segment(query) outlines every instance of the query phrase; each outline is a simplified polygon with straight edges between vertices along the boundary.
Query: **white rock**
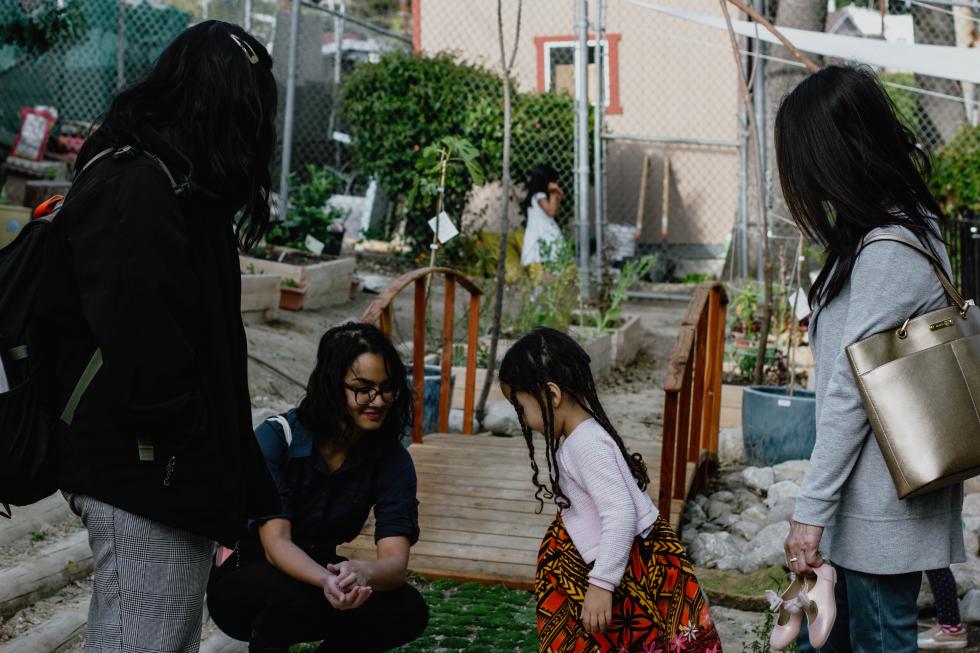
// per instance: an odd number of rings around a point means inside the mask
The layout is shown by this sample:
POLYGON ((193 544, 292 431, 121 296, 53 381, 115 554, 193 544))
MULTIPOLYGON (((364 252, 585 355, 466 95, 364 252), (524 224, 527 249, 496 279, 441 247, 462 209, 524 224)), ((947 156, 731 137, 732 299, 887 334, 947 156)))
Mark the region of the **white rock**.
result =
POLYGON ((746 489, 737 490, 736 497, 738 501, 739 511, 742 512, 754 506, 761 506, 763 503, 761 498, 753 492, 746 489))
POLYGON ((723 490, 714 493, 708 498, 713 501, 717 501, 731 505, 733 505, 735 499, 735 495, 731 491, 723 490))
POLYGON ((708 497, 702 494, 699 494, 694 497, 693 501, 699 505, 703 509, 705 509, 709 501, 708 497))
POLYGON ((799 493, 800 488, 797 483, 790 481, 779 481, 769 487, 765 501, 766 506, 772 509, 780 502, 786 499, 795 499, 799 493))
POLYGON ((770 525, 759 531, 750 541, 739 561, 739 569, 745 574, 764 567, 785 562, 784 543, 790 528, 788 521, 770 525))
POLYGON ((977 559, 980 551, 980 538, 975 530, 966 530, 964 533, 964 547, 968 558, 977 559))
POLYGON ((720 518, 731 515, 733 511, 732 506, 727 503, 712 500, 708 504, 706 512, 708 517, 711 521, 718 522, 720 518))
POLYGON ((744 464, 745 460, 744 440, 741 428, 724 428, 719 431, 718 450, 719 463, 724 466, 729 465, 733 465, 744 464))
POLYGON ((961 621, 965 623, 975 623, 980 622, 980 590, 971 590, 965 595, 959 603, 961 621))
POLYGON ((970 516, 963 516, 962 518, 963 526, 965 531, 976 531, 980 530, 980 517, 970 516))
POLYGON ((519 420, 513 405, 507 401, 492 401, 487 403, 486 408, 486 413, 483 422, 483 428, 493 433, 518 437, 523 435, 519 420))
POLYGON ((750 540, 761 530, 762 526, 758 523, 753 522, 745 519, 741 519, 731 526, 730 531, 734 534, 744 538, 750 540))
POLYGON ((710 533, 701 532, 695 537, 688 548, 688 553, 692 562, 699 566, 712 566, 718 561, 726 557, 739 554, 739 551, 733 540, 732 535, 726 532, 710 533))
POLYGON ((776 482, 785 481, 791 481, 801 486, 809 465, 809 460, 794 460, 792 461, 786 461, 773 466, 776 482))
POLYGON ((963 503, 963 508, 962 512, 964 516, 976 517, 980 517, 980 493, 966 494, 963 503))
POLYGON ((698 533, 697 529, 690 527, 686 527, 682 529, 681 536, 681 542, 685 547, 689 547, 699 533, 698 533))
POLYGON ((726 529, 731 530, 731 527, 739 521, 739 516, 733 514, 723 515, 714 522, 726 529))
POLYGON ((684 516, 686 524, 695 522, 702 523, 707 520, 707 516, 704 510, 698 503, 691 501, 686 504, 684 516))
POLYGON ((737 490, 744 487, 744 483, 742 479, 741 471, 735 471, 727 474, 722 477, 722 483, 724 486, 733 490, 737 490))
POLYGON ((764 493, 774 483, 774 472, 772 468, 768 467, 761 468, 757 467, 747 467, 742 472, 742 478, 747 487, 764 493))
POLYGON ((969 561, 965 563, 959 563, 951 565, 950 568, 953 573, 956 582, 958 594, 962 595, 972 590, 980 590, 980 567, 969 561))
POLYGON ((760 504, 748 508, 739 515, 743 520, 752 522, 758 524, 760 528, 768 523, 768 511, 760 504))
MULTIPOLYGON (((464 411, 459 409, 450 409, 449 418, 449 432, 454 433, 463 433, 464 415, 464 411)), ((473 433, 477 433, 480 431, 479 424, 475 416, 472 419, 473 433)))
POLYGON ((767 518, 767 524, 773 524, 787 521, 791 517, 795 510, 795 499, 789 498, 780 500, 768 513, 767 518))
POLYGON ((737 570, 740 557, 740 555, 733 554, 726 556, 715 563, 715 568, 721 571, 726 571, 737 570))

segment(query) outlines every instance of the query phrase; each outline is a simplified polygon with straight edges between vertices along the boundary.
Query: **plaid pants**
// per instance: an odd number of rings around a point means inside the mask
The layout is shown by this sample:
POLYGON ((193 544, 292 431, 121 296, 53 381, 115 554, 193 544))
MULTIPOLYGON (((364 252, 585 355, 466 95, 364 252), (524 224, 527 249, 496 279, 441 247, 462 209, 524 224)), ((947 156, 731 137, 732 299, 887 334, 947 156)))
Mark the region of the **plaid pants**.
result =
POLYGON ((95 570, 94 590, 86 628, 85 653, 198 653, 200 645, 204 598, 214 546, 209 539, 178 530, 125 511, 90 497, 65 493, 66 498, 73 511, 81 517, 88 530, 95 570))

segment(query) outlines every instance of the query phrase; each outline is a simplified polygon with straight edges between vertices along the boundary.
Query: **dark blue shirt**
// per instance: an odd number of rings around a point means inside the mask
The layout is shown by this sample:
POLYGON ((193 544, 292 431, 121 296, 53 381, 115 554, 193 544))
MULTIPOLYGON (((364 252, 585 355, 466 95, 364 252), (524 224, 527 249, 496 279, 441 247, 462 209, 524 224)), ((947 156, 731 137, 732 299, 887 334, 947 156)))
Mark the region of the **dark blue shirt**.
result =
POLYGON ((300 421, 294 408, 284 415, 292 429, 292 441, 288 448, 282 428, 276 421, 266 421, 254 431, 280 496, 280 512, 256 519, 258 523, 277 518, 290 519, 292 540, 320 563, 334 561, 336 546, 358 537, 373 507, 375 516, 375 541, 391 536, 405 536, 413 545, 419 537, 416 471, 410 455, 398 441, 379 442, 369 434, 354 446, 339 469, 330 474, 324 459, 315 451, 313 435, 300 421))

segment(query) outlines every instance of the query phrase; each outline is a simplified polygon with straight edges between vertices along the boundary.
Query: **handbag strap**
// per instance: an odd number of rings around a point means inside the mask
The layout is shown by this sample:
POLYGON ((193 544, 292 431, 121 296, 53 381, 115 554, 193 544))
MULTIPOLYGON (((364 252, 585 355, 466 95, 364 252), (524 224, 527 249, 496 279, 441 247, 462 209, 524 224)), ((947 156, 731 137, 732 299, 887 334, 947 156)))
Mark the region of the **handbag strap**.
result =
POLYGON ((269 418, 268 421, 273 421, 278 423, 282 428, 287 448, 291 446, 292 438, 292 431, 288 421, 283 415, 277 415, 269 418))
POLYGON ((963 314, 968 310, 969 304, 949 278, 939 258, 921 244, 896 234, 880 234, 865 240, 862 245, 862 249, 871 243, 881 241, 892 241, 900 243, 919 251, 929 259, 946 293, 955 305, 963 314))

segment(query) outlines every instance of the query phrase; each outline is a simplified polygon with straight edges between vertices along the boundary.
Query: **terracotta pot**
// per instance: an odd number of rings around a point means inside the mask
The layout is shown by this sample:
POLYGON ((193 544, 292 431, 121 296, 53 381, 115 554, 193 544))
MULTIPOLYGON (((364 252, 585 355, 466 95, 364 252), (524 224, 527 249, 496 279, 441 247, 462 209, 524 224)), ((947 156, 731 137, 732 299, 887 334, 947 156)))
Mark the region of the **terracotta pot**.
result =
POLYGON ((298 287, 290 287, 282 286, 280 292, 280 300, 279 307, 285 310, 297 311, 302 309, 304 299, 308 288, 305 284, 298 287))

